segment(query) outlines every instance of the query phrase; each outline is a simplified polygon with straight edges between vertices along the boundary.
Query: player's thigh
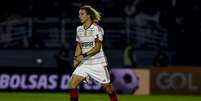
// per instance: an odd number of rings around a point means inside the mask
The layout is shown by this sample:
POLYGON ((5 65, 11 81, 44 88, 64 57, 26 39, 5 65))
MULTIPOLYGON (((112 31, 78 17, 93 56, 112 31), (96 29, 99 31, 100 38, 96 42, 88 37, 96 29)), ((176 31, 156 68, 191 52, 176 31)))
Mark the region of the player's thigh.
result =
POLYGON ((82 64, 78 66, 74 71, 71 77, 71 79, 69 83, 69 88, 76 88, 80 83, 81 82, 88 76, 87 71, 88 71, 88 67, 87 69, 86 66, 82 64))
POLYGON ((85 77, 78 75, 73 74, 71 77, 69 84, 69 88, 76 88, 80 83, 81 82, 85 79, 85 77))
POLYGON ((88 71, 89 76, 100 83, 104 83, 102 84, 106 83, 109 83, 110 81, 110 77, 109 73, 107 69, 108 68, 103 65, 92 65, 94 66, 90 67, 91 68, 89 73, 88 71))

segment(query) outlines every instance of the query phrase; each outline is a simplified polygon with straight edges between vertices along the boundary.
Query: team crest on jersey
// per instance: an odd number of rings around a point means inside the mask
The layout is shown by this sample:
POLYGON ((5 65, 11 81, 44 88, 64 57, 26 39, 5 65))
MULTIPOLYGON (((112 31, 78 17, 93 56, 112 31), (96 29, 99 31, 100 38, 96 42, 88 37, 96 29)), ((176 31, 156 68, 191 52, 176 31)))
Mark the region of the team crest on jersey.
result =
POLYGON ((93 34, 91 30, 88 34, 88 36, 92 36, 93 34))
POLYGON ((93 29, 89 29, 88 32, 88 36, 92 36, 94 31, 93 29))

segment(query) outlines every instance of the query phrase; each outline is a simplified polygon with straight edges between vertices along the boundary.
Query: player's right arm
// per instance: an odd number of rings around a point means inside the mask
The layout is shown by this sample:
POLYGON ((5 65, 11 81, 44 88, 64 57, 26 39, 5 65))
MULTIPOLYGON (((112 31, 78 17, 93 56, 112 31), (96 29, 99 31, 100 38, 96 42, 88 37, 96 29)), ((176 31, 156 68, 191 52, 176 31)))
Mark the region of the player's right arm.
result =
POLYGON ((75 53, 74 58, 73 64, 75 68, 76 67, 80 64, 81 61, 78 61, 77 59, 77 55, 78 57, 81 53, 82 55, 80 44, 81 43, 77 42, 76 45, 75 53))
POLYGON ((75 57, 80 55, 82 52, 81 51, 81 47, 79 42, 76 43, 75 56, 74 54, 75 57))

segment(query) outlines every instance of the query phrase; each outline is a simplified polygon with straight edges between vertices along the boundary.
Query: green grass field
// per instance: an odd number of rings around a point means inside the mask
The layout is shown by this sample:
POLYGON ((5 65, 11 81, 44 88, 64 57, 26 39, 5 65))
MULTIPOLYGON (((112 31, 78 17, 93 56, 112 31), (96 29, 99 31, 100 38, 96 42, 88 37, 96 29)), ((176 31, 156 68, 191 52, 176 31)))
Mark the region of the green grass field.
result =
MULTIPOLYGON (((0 101, 69 101, 67 93, 21 93, 1 92, 0 95, 0 101)), ((120 101, 201 101, 201 96, 139 96, 123 95, 119 95, 119 97, 120 101)), ((104 94, 97 94, 81 93, 80 96, 80 100, 78 101, 109 101, 108 96, 104 94)))

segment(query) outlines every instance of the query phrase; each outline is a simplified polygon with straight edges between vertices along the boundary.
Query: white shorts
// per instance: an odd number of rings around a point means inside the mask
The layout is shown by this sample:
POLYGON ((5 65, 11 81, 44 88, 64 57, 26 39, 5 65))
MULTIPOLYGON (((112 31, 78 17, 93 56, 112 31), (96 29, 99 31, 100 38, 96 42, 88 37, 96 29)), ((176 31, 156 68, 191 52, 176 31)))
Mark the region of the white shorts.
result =
POLYGON ((106 83, 110 83, 110 77, 107 67, 101 64, 92 65, 88 65, 82 64, 78 66, 73 73, 74 75, 78 75, 86 78, 91 78, 96 81, 103 84, 106 83))

